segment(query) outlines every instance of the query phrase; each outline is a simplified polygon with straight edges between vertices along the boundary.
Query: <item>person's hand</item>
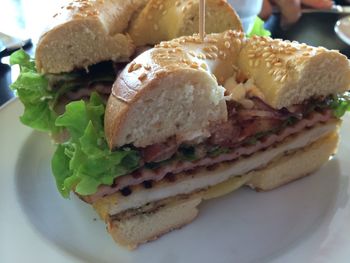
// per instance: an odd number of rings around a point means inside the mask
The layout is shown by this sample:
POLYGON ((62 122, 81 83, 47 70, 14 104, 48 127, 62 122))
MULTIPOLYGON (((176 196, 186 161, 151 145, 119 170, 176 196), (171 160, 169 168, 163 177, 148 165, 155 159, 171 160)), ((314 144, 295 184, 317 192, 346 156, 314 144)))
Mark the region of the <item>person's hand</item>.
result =
POLYGON ((301 6, 304 5, 311 8, 324 9, 328 9, 332 7, 334 1, 328 0, 264 0, 262 10, 259 16, 263 19, 267 19, 272 13, 272 6, 275 6, 280 9, 281 13, 281 25, 286 26, 296 22, 300 18, 301 14, 301 6))

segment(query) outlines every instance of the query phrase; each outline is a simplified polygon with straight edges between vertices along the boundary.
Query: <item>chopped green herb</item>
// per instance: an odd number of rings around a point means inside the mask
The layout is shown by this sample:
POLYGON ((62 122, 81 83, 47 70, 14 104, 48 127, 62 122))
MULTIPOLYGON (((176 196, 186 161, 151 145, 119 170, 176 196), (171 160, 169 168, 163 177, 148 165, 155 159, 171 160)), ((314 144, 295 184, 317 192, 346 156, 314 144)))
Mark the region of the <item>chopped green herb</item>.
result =
POLYGON ((191 161, 196 160, 195 149, 193 146, 183 145, 181 145, 178 151, 180 159, 185 159, 183 160, 191 161))
POLYGON ((227 153, 231 150, 230 149, 225 147, 217 146, 218 147, 213 147, 208 153, 209 156, 212 157, 216 157, 222 154, 227 153))

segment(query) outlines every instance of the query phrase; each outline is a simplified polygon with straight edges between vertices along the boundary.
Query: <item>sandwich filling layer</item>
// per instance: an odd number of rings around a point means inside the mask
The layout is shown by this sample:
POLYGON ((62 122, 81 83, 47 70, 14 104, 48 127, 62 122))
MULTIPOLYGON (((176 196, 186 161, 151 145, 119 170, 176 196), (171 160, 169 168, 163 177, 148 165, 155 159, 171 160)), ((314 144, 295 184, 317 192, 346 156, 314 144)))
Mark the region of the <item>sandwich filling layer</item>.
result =
POLYGON ((129 174, 118 177, 114 180, 113 184, 109 186, 106 185, 100 186, 95 194, 82 197, 86 201, 92 203, 101 198, 119 191, 124 195, 128 195, 130 191, 129 187, 134 185, 143 184, 147 185, 153 182, 162 180, 165 176, 169 176, 186 171, 190 171, 199 167, 206 167, 229 161, 235 160, 242 156, 247 156, 281 142, 290 136, 298 133, 319 123, 325 123, 333 119, 336 119, 328 104, 327 98, 322 100, 311 100, 299 105, 295 105, 289 109, 276 110, 263 103, 261 99, 254 97, 250 100, 254 105, 249 110, 231 101, 227 102, 228 118, 227 122, 213 125, 210 137, 199 141, 183 142, 179 143, 175 138, 169 138, 166 142, 149 146, 145 148, 139 148, 134 150, 140 153, 140 160, 139 167, 129 174))
POLYGON ((280 143, 276 144, 265 150, 257 151, 249 157, 246 156, 234 159, 233 161, 222 162, 214 167, 200 167, 193 173, 180 173, 171 178, 166 177, 165 179, 153 184, 152 189, 148 189, 137 185, 130 194, 124 197, 120 192, 116 198, 115 205, 110 207, 108 213, 114 215, 130 209, 140 207, 148 203, 153 202, 173 196, 191 193, 198 190, 207 188, 218 184, 236 176, 241 176, 251 171, 263 168, 275 159, 309 145, 323 137, 337 130, 338 121, 331 121, 327 123, 320 123, 312 128, 304 128, 302 132, 291 136, 280 143))

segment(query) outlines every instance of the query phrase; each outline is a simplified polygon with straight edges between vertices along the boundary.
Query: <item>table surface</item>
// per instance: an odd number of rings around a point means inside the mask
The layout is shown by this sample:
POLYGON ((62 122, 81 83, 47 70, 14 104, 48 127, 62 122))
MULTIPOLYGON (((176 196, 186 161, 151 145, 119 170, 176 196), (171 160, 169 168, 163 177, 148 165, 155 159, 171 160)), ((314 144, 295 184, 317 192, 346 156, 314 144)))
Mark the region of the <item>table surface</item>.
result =
MULTIPOLYGON (((346 55, 350 58, 350 47, 338 38, 334 31, 334 26, 336 22, 342 16, 337 14, 317 13, 304 14, 298 22, 286 30, 282 30, 279 25, 279 15, 272 16, 267 22, 266 26, 272 33, 272 37, 285 39, 294 40, 316 46, 323 46, 329 49, 335 49, 346 55)), ((52 1, 36 0, 32 1, 28 0, 2 0, 0 6, 0 32, 21 36, 25 38, 30 36, 35 44, 43 28, 44 22, 57 6, 57 2, 55 5, 52 1), (35 10, 43 10, 46 12, 41 12, 40 17, 35 10)), ((1 58, 0 69, 0 106, 15 96, 9 87, 12 82, 16 79, 17 72, 11 69, 8 63, 10 57, 6 56, 1 58)), ((32 56, 35 48, 31 46, 26 49, 32 56)), ((345 4, 345 1, 335 1, 339 4, 345 4)))

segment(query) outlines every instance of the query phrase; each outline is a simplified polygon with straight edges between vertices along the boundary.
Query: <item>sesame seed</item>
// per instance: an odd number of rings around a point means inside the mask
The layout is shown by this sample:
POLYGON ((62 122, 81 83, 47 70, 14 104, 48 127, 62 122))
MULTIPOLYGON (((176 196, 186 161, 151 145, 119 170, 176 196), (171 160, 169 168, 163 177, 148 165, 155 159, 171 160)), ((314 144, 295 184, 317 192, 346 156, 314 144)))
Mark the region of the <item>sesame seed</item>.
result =
POLYGON ((280 67, 282 66, 282 63, 280 62, 278 62, 273 64, 275 65, 273 66, 280 67))
POLYGON ((134 64, 133 69, 133 71, 138 70, 140 67, 141 69, 141 64, 134 64))
POLYGON ((153 27, 155 31, 158 31, 159 30, 159 26, 156 24, 155 23, 153 27))
POLYGON ((227 41, 226 40, 224 44, 226 48, 230 48, 231 44, 230 46, 230 42, 227 41))
POLYGON ((207 52, 212 50, 208 47, 206 45, 204 48, 203 46, 203 51, 207 52))
POLYGON ((255 54, 251 54, 253 53, 249 54, 248 53, 248 58, 254 58, 255 56, 255 54))
POLYGON ((134 61, 129 67, 128 70, 129 73, 133 71, 135 69, 133 69, 135 65, 134 61))
POLYGON ((215 59, 219 56, 217 54, 212 52, 212 53, 209 54, 211 55, 213 59, 215 59))
POLYGON ((145 73, 143 73, 137 78, 141 81, 143 81, 147 76, 147 74, 145 73))
POLYGON ((208 68, 206 64, 204 63, 203 62, 200 66, 202 69, 207 70, 208 70, 208 68))
POLYGON ((278 75, 275 77, 275 81, 280 81, 282 77, 282 75, 278 75))
POLYGON ((272 66, 270 62, 267 62, 266 65, 267 68, 271 68, 272 66))
POLYGON ((237 38, 236 40, 235 38, 235 41, 236 45, 240 46, 241 44, 241 40, 237 38))
POLYGON ((252 67, 254 62, 252 62, 254 61, 250 59, 249 62, 249 66, 252 67))
POLYGON ((186 63, 188 63, 188 60, 183 58, 182 60, 181 58, 181 62, 186 63))
POLYGON ((213 55, 212 57, 211 53, 207 53, 209 54, 206 54, 206 58, 209 59, 213 59, 213 55))
POLYGON ((261 61, 257 59, 256 61, 255 59, 254 66, 255 67, 259 66, 260 62, 261 61))
POLYGON ((225 39, 230 39, 231 37, 232 31, 227 31, 226 33, 225 31, 224 38, 225 39))
POLYGON ((283 75, 283 76, 280 81, 282 82, 282 83, 286 81, 287 75, 283 75))
POLYGON ((217 46, 213 45, 214 46, 211 46, 212 51, 216 51, 217 53, 218 49, 217 46))

